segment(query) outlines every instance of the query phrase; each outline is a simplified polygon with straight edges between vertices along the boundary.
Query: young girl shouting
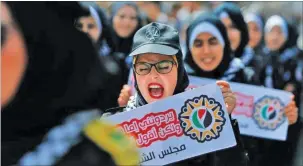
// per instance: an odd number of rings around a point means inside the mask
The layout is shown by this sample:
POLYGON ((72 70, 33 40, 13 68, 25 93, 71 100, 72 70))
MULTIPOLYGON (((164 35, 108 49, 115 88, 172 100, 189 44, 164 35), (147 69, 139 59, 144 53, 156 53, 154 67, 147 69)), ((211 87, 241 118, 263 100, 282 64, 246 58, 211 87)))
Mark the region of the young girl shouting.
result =
MULTIPOLYGON (((134 73, 136 94, 131 97, 130 87, 126 84, 121 91, 118 101, 119 105, 123 106, 127 105, 126 109, 127 111, 146 104, 180 93, 184 92, 189 83, 187 74, 184 67, 184 63, 182 59, 182 54, 179 43, 179 38, 177 30, 167 25, 156 23, 151 23, 138 30, 134 37, 133 50, 129 56, 133 56, 133 69, 134 73)), ((228 83, 224 81, 218 81, 217 83, 221 88, 229 112, 230 114, 235 106, 235 98, 228 83)))
MULTIPOLYGON (((125 85, 121 92, 118 101, 121 107, 127 104, 125 109, 116 110, 113 112, 120 111, 129 111, 143 105, 148 104, 185 91, 189 83, 187 74, 185 70, 182 58, 182 53, 180 48, 178 32, 173 27, 158 23, 151 23, 138 30, 134 37, 133 48, 130 56, 133 56, 133 69, 134 73, 136 94, 133 96, 130 95, 130 86, 125 85)), ((202 164, 207 166, 218 165, 222 165, 229 160, 226 154, 220 155, 215 153, 199 156, 193 159, 190 159, 174 164, 179 165, 200 165, 202 164)), ((217 83, 220 87, 229 113, 230 115, 235 106, 236 101, 235 97, 230 88, 229 83, 222 81, 218 81, 217 83)), ((239 133, 237 124, 235 120, 232 120, 232 124, 234 129, 237 141, 238 141, 239 133)), ((241 165, 246 165, 246 163, 241 163, 241 165)))

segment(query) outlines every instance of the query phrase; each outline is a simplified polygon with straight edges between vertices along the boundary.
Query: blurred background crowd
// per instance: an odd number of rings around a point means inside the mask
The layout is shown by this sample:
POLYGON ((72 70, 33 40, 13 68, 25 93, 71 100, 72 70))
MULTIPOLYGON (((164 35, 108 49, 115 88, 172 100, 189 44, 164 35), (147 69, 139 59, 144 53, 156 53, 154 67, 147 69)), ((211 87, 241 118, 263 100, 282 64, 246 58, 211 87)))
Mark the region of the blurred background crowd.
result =
MULTIPOLYGON (((174 26, 179 30, 186 29, 186 25, 192 20, 199 14, 203 12, 211 11, 224 2, 225 1, 184 1, 186 2, 179 1, 173 2, 175 1, 158 2, 160 1, 148 2, 140 1, 135 3, 139 6, 142 19, 148 19, 152 21, 164 22, 174 26), (161 13, 157 18, 155 10, 161 13)), ((277 14, 284 17, 296 25, 299 32, 298 45, 301 48, 303 48, 303 12, 302 14, 303 8, 302 2, 298 1, 280 1, 276 2, 272 1, 271 2, 265 1, 234 1, 234 3, 238 4, 241 8, 244 13, 252 12, 257 13, 263 17, 264 21, 271 16, 277 14)), ((111 5, 115 2, 111 1, 99 1, 93 2, 85 1, 80 3, 84 6, 95 5, 97 4, 99 7, 103 8, 107 15, 110 16, 111 12, 111 5)))
MULTIPOLYGON (((2 14, 1 34, 2 50, 2 67, 6 69, 4 78, 12 78, 12 71, 18 77, 12 85, 7 79, 3 89, 8 91, 9 96, 15 95, 7 105, 2 105, 2 139, 4 158, 15 162, 32 146, 38 144, 49 129, 56 125, 69 115, 80 110, 97 108, 103 111, 112 108, 123 106, 118 100, 122 88, 128 81, 133 58, 129 56, 132 49, 134 34, 142 27, 152 22, 164 23, 175 27, 179 32, 180 42, 184 60, 189 49, 187 45, 189 32, 188 28, 198 16, 204 13, 211 12, 224 2, 208 1, 183 1, 171 2, 149 1, 127 2, 101 1, 86 1, 80 3, 84 10, 67 3, 36 3, 8 3, 10 8, 13 12, 13 17, 4 19, 2 14), (20 62, 10 58, 14 56, 4 56, 11 54, 22 54, 20 62), (17 93, 18 84, 21 78, 23 81, 17 93), (23 41, 20 34, 24 35, 25 41, 23 41), (16 23, 11 25, 14 21, 19 23, 19 28, 16 23), (24 43, 18 46, 18 41, 24 43), (16 43, 14 35, 18 37, 16 43), (96 49, 99 56, 96 58, 96 49), (20 69, 19 73, 15 68, 20 69)), ((242 16, 242 22, 237 20, 239 15, 232 18, 234 22, 226 28, 233 52, 232 56, 239 58, 252 54, 246 52, 246 46, 254 50, 253 59, 257 60, 255 64, 248 63, 244 66, 252 67, 257 77, 247 84, 250 84, 289 91, 295 94, 296 103, 299 109, 299 117, 303 119, 303 95, 302 91, 303 53, 303 2, 248 2, 233 2, 241 8, 242 16), (276 84, 267 87, 267 68, 277 71, 277 73, 270 72, 270 76, 275 75, 281 76, 281 81, 271 77, 271 81, 276 84), (271 54, 278 61, 276 66, 266 64, 271 54), (246 42, 244 42, 245 35, 236 37, 232 35, 233 31, 245 34, 244 29, 246 29, 246 42), (232 48, 235 41, 231 40, 237 40, 237 49, 232 48), (274 51, 269 53, 266 47, 274 51), (263 75, 259 74, 262 67, 263 75), (285 71, 278 70, 285 67, 285 71), (265 41, 266 35, 269 41, 265 41), (271 17, 275 15, 282 17, 271 17)), ((303 166, 303 148, 297 148, 295 152, 287 152, 291 157, 296 156, 293 166, 303 166)), ((297 144, 285 144, 299 147, 303 147, 302 137, 297 144)), ((44 148, 43 153, 47 154, 50 149, 44 148)), ((297 134, 299 130, 295 128, 293 132, 297 134)), ((78 159, 76 154, 72 161, 78 159)), ((82 154, 87 157, 86 151, 82 154)), ((54 148, 60 152, 60 144, 58 149, 54 148)), ((270 150, 275 153, 275 148, 270 150)), ((83 151, 79 145, 79 151, 83 151)), ((104 159, 109 158, 105 155, 104 159)))
MULTIPOLYGON (((87 17, 82 17, 76 21, 75 25, 78 29, 87 33, 96 41, 101 54, 104 56, 111 54, 113 55, 121 61, 120 67, 123 72, 121 74, 123 78, 122 80, 123 84, 127 82, 131 62, 131 58, 126 56, 131 50, 133 36, 139 28, 151 22, 158 22, 167 24, 176 28, 179 32, 181 47, 185 57, 186 43, 186 32, 187 28, 198 15, 208 12, 212 12, 217 7, 225 1, 183 1, 185 2, 179 1, 175 2, 171 1, 164 2, 156 1, 147 1, 129 2, 117 3, 113 1, 86 1, 79 3, 85 8, 89 10, 87 17)), ((289 24, 293 26, 295 32, 295 38, 290 40, 299 48, 303 50, 303 2, 298 1, 296 2, 255 2, 245 1, 241 2, 234 1, 241 9, 247 24, 250 20, 249 15, 254 14, 260 18, 260 27, 255 31, 261 34, 260 39, 256 38, 251 40, 256 40, 255 43, 260 47, 266 47, 264 40, 264 30, 266 22, 270 16, 277 15, 281 16, 286 19, 289 24)), ((254 38, 255 34, 252 29, 248 26, 250 33, 250 38, 254 38)))
MULTIPOLYGON (((131 58, 127 56, 131 50, 133 36, 139 28, 151 22, 158 22, 167 24, 176 28, 179 32, 180 42, 184 58, 186 54, 186 31, 189 25, 200 15, 204 13, 213 11, 224 2, 208 1, 183 1, 171 2, 150 1, 128 2, 119 3, 107 1, 87 2, 81 2, 81 5, 89 9, 91 17, 91 22, 93 25, 95 21, 98 25, 94 27, 102 27, 99 32, 95 28, 95 33, 101 33, 100 38, 98 38, 99 34, 94 38, 100 43, 97 46, 103 56, 110 54, 119 59, 122 78, 121 82, 118 86, 122 87, 127 81, 131 64, 131 58)), ((287 2, 251 2, 247 1, 243 2, 238 2, 234 1, 241 9, 242 13, 248 26, 250 42, 247 44, 254 49, 266 48, 265 36, 266 30, 265 25, 270 17, 274 15, 280 16, 286 19, 288 23, 293 29, 294 37, 295 38, 289 39, 292 44, 286 47, 296 47, 303 50, 303 2, 287 2), (251 14, 258 17, 250 18, 251 14), (257 23, 253 25, 248 24, 251 22, 257 23)), ((94 36, 93 28, 87 21, 87 28, 83 27, 84 20, 80 18, 76 23, 79 29, 87 33, 91 36, 94 36)), ((296 102, 300 106, 299 116, 303 118, 303 103, 302 94, 296 94, 297 98, 296 102)), ((266 53, 261 51, 255 53, 260 57, 259 62, 266 62, 266 53)), ((302 53, 298 55, 297 63, 303 60, 302 53)), ((256 73, 259 68, 263 68, 266 64, 254 68, 256 73)), ((280 55, 287 48, 279 48, 280 55)), ((264 77, 257 77, 262 82, 266 82, 264 77)), ((303 161, 303 157, 297 157, 299 163, 303 161)), ((303 146, 303 142, 301 139, 299 146, 303 146)), ((118 95, 120 91, 117 91, 115 96, 118 95)), ((302 68, 299 74, 302 75, 302 68)))

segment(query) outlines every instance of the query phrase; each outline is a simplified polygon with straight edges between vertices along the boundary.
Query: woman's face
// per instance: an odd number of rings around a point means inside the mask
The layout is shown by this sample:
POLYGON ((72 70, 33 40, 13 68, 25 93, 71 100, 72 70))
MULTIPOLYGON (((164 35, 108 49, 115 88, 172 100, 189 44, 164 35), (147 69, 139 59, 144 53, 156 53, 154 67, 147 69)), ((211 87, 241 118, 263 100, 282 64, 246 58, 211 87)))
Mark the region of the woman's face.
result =
POLYGON ((281 48, 282 46, 286 41, 286 40, 280 27, 278 26, 274 26, 271 30, 271 31, 266 33, 265 35, 265 39, 266 45, 270 50, 275 51, 281 48))
POLYGON ((17 91, 27 64, 27 53, 23 37, 15 22, 12 17, 12 16, 8 7, 5 3, 1 2, 1 48, 2 46, 1 53, 1 103, 2 107, 9 102, 14 95, 17 91))
POLYGON ((224 50, 223 46, 219 43, 218 39, 209 33, 203 32, 204 33, 200 33, 194 41, 194 43, 192 47, 191 48, 191 52, 193 60, 200 68, 201 69, 205 71, 210 71, 214 70, 218 67, 221 62, 223 58, 224 50))
POLYGON ((221 20, 225 26, 228 34, 228 36, 231 44, 231 48, 234 52, 239 46, 241 41, 241 33, 236 27, 233 23, 231 19, 228 17, 224 18, 221 19, 221 20))
POLYGON ((138 87, 145 100, 149 103, 168 97, 173 95, 177 82, 177 67, 176 63, 172 57, 172 56, 156 54, 152 53, 147 53, 145 54, 139 55, 134 66, 136 75, 136 79, 138 87), (154 66, 153 66, 148 74, 148 67, 143 64, 147 62, 151 64, 159 63, 157 64, 158 70, 162 70, 164 74, 159 73, 154 66), (145 72, 145 76, 144 74, 139 75, 138 72, 145 72))
POLYGON ((88 34, 89 36, 93 41, 93 42, 97 42, 98 38, 101 36, 101 32, 98 28, 97 24, 94 18, 90 16, 88 17, 81 17, 77 20, 76 27, 77 28, 81 31, 83 31, 83 32, 88 34))
POLYGON ((138 25, 137 14, 138 16, 138 14, 134 8, 130 6, 127 5, 121 8, 120 8, 116 14, 113 19, 113 25, 114 29, 119 36, 123 38, 126 38, 130 36, 135 30, 138 25))
POLYGON ((246 25, 248 25, 249 37, 249 41, 248 45, 252 48, 254 48, 260 43, 262 36, 261 28, 260 30, 258 26, 255 22, 250 22, 246 25))

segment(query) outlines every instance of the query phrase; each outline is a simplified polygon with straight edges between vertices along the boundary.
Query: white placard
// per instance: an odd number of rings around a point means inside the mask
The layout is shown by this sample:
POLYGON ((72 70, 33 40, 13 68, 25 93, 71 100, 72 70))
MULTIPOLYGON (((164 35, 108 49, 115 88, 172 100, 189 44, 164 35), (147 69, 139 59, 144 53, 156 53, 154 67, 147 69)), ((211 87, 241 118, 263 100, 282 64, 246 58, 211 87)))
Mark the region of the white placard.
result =
MULTIPOLYGON (((235 92, 237 99, 237 105, 235 109, 232 114, 232 117, 238 120, 241 134, 263 138, 279 140, 286 140, 287 136, 288 124, 288 120, 284 113, 283 109, 291 100, 292 95, 290 92, 258 86, 249 85, 240 83, 229 82, 231 86, 233 92, 235 92)), ((213 83, 217 80, 189 76, 190 83, 189 87, 194 88, 203 85, 213 83)))
MULTIPOLYGON (((246 135, 257 137, 284 141, 287 137, 288 123, 288 119, 286 118, 282 109, 291 101, 292 94, 286 91, 250 85, 239 83, 229 82, 231 86, 237 97, 237 106, 233 112, 232 117, 238 120, 241 134, 246 135)), ((192 76, 189 76, 190 86, 189 84, 188 88, 194 88, 208 84, 213 83, 217 80, 211 79, 192 76)), ((131 86, 132 94, 135 93, 133 72, 131 70, 130 72, 128 84, 131 86)))
POLYGON ((233 131, 220 88, 215 84, 211 84, 201 87, 151 103, 130 111, 120 113, 107 117, 102 118, 112 123, 125 133, 129 135, 136 143, 141 155, 141 165, 163 165, 183 160, 222 149, 232 147, 236 145, 236 140, 233 131))

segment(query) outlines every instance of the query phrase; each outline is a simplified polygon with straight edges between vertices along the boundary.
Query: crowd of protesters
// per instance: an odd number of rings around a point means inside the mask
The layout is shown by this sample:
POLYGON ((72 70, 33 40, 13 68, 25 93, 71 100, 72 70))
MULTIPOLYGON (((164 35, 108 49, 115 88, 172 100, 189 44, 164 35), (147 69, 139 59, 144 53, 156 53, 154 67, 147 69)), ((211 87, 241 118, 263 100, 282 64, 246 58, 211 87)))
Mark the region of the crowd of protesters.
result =
POLYGON ((161 1, 143 1, 141 2, 113 2, 105 8, 99 3, 53 2, 1 2, 1 53, 2 67, 1 80, 2 165, 9 165, 100 165, 123 165, 122 158, 126 159, 125 163, 134 164, 135 153, 130 145, 126 145, 120 160, 115 157, 116 153, 108 149, 97 149, 105 145, 92 141, 82 128, 98 116, 110 116, 119 112, 128 111, 150 103, 163 98, 184 92, 188 84, 188 75, 221 80, 217 83, 221 88, 230 115, 235 105, 236 100, 228 82, 235 82, 288 91, 293 94, 292 101, 285 108, 285 114, 289 122, 287 141, 282 142, 240 135, 238 125, 232 122, 238 143, 236 147, 179 162, 171 165, 240 166, 244 165, 261 166, 289 166, 295 162, 298 151, 303 148, 302 138, 303 128, 302 114, 303 59, 301 26, 297 21, 285 17, 278 11, 270 16, 251 10, 242 10, 237 2, 212 2, 206 7, 200 2, 177 2, 168 7, 161 1), (166 37, 165 41, 152 45, 141 36, 149 26, 157 26, 166 37), (132 97, 128 81, 131 70, 135 77, 136 94, 132 97), (148 82, 158 76, 163 87, 146 87, 148 82))

